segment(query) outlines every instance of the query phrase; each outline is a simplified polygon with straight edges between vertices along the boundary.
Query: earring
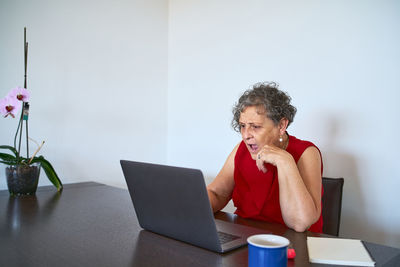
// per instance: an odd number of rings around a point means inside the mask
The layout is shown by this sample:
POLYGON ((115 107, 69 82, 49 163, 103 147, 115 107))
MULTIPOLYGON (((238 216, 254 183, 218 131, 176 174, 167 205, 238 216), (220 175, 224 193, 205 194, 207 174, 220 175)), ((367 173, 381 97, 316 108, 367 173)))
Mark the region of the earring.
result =
POLYGON ((283 141, 283 139, 282 134, 279 138, 279 142, 282 143, 283 141))

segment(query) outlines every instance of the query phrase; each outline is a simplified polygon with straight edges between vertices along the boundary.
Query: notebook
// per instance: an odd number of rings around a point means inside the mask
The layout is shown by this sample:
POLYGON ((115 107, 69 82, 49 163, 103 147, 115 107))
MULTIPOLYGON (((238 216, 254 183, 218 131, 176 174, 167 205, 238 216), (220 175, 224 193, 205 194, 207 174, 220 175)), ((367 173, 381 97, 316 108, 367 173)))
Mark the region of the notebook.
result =
POLYGON ((223 253, 247 245, 247 237, 255 234, 266 233, 262 230, 242 225, 235 224, 219 220, 215 220, 210 204, 203 175, 200 170, 140 162, 121 160, 121 165, 133 204, 140 226, 149 231, 216 252, 223 253))
POLYGON ((368 252, 360 240, 350 239, 333 238, 311 237, 307 237, 307 243, 310 263, 334 264, 338 265, 357 266, 374 266, 375 264, 368 252))

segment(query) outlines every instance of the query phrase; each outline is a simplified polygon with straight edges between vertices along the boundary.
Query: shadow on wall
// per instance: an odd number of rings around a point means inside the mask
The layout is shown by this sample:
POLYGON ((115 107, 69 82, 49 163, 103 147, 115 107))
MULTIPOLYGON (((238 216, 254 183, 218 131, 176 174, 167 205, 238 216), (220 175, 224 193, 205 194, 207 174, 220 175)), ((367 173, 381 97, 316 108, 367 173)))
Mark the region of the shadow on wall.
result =
MULTIPOLYGON (((365 200, 368 197, 366 192, 362 190, 362 184, 363 178, 359 176, 358 171, 357 160, 352 154, 348 153, 341 149, 342 139, 346 139, 357 138, 346 131, 346 127, 347 121, 342 119, 347 116, 331 116, 325 116, 325 124, 323 128, 323 135, 321 135, 324 139, 322 152, 324 164, 324 176, 333 178, 344 177, 344 182, 341 221, 339 236, 349 238, 356 238, 374 242, 385 243, 385 238, 379 226, 373 224, 368 216, 368 209, 365 200)), ((347 151, 351 151, 351 147, 347 146, 347 151)))
POLYGON ((366 204, 365 200, 368 196, 366 192, 364 192, 361 186, 363 178, 358 175, 357 170, 357 162, 355 157, 345 153, 341 153, 336 150, 325 150, 322 152, 324 156, 324 176, 334 178, 343 177, 344 179, 342 206, 341 220, 339 236, 346 238, 354 238, 381 244, 393 243, 394 237, 386 232, 379 223, 379 218, 372 218, 368 217, 368 213, 371 214, 370 209, 366 204))
POLYGON ((339 148, 341 139, 344 135, 345 137, 346 122, 339 119, 339 115, 328 115, 324 114, 324 119, 318 118, 318 121, 323 121, 324 123, 321 134, 321 138, 324 140, 321 145, 321 152, 323 157, 324 171, 323 176, 334 178, 344 177, 344 182, 341 219, 341 223, 339 235, 347 237, 350 234, 355 234, 357 230, 352 227, 359 227, 358 221, 365 215, 365 204, 363 200, 362 192, 360 186, 360 179, 358 175, 355 157, 339 148))

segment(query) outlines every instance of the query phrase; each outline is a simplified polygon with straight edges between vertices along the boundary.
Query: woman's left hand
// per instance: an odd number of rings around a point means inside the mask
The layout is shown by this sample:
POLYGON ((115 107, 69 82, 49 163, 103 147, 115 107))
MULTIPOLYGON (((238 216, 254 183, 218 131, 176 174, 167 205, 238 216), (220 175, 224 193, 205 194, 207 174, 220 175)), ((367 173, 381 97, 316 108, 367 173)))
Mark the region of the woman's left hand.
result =
POLYGON ((275 146, 271 145, 264 145, 257 155, 256 158, 256 164, 259 170, 265 172, 263 173, 267 172, 267 169, 264 164, 267 163, 277 166, 282 163, 287 162, 293 161, 294 162, 293 158, 290 153, 287 152, 287 151, 275 146))

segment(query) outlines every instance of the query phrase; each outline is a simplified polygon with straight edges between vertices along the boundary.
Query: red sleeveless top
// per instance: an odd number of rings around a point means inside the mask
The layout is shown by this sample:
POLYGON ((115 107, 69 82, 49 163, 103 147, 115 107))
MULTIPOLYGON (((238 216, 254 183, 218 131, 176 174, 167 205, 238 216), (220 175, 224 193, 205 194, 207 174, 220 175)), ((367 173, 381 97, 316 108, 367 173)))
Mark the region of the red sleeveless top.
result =
MULTIPOLYGON (((277 168, 270 164, 265 164, 268 171, 264 173, 258 169, 255 162, 252 158, 243 140, 240 144, 235 156, 235 162, 234 175, 235 185, 232 196, 233 203, 237 209, 235 213, 241 217, 280 223, 285 225, 280 208, 279 197, 279 188, 277 168)), ((289 136, 289 142, 286 151, 292 155, 296 163, 307 147, 313 146, 316 147, 313 143, 301 140, 293 136, 289 136)), ((308 229, 309 231, 322 233, 323 220, 321 214, 319 219, 308 229)), ((321 175, 322 173, 322 162, 321 164, 321 175)), ((323 187, 322 192, 323 195, 323 187)))

